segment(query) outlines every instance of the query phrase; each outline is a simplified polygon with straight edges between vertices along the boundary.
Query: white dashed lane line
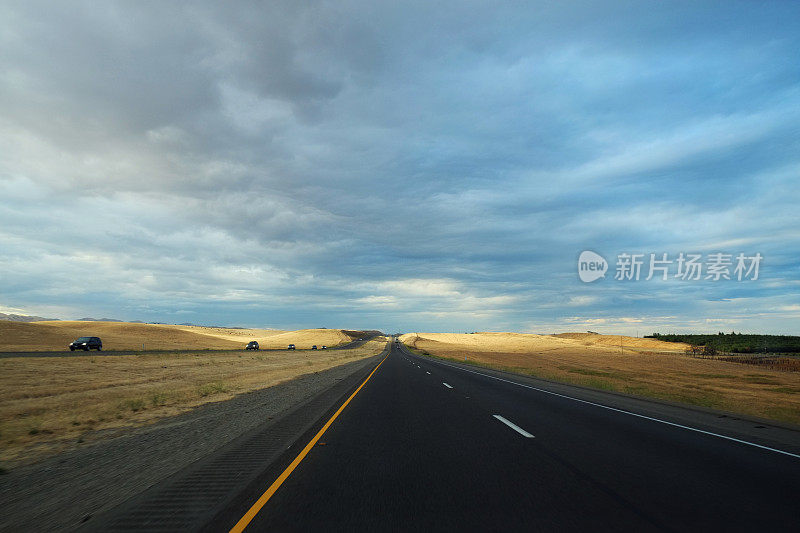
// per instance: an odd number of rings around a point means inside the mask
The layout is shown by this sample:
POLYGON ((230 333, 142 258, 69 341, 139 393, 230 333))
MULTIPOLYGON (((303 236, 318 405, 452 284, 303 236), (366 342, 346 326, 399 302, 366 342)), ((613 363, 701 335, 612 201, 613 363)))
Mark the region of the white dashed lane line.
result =
POLYGON ((534 438, 534 435, 531 434, 505 418, 502 416, 494 413, 493 417, 500 421, 521 435, 527 438, 534 438))
POLYGON ((447 383, 445 382, 443 382, 443 385, 448 388, 452 389, 453 387, 447 383))

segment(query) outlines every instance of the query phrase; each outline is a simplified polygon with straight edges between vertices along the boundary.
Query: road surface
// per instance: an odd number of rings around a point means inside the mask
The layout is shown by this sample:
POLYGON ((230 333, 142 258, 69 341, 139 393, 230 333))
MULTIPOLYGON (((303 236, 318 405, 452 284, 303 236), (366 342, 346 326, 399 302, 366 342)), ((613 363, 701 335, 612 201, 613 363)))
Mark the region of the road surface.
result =
MULTIPOLYGON (((265 466, 257 479, 220 492, 218 502, 205 509, 202 522, 185 522, 185 529, 267 531, 474 531, 797 531, 800 526, 800 435, 797 431, 720 414, 641 400, 420 357, 394 345, 386 358, 354 394, 350 390, 339 400, 350 399, 343 409, 328 413, 277 461, 265 466)), ((172 488, 150 498, 175 499, 177 509, 192 497, 172 488)), ((159 529, 157 521, 138 524, 146 529, 159 529)), ((216 473, 224 483, 231 479, 224 469, 216 473)), ((113 521, 104 521, 101 528, 113 530, 113 521)))

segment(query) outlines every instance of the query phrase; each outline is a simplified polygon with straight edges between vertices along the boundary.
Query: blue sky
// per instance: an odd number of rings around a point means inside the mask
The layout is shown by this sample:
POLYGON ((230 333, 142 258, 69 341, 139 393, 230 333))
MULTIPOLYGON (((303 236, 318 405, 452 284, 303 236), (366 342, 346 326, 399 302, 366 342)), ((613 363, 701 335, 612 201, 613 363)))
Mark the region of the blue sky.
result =
POLYGON ((800 31, 800 5, 792 2, 636 2, 510 3, 242 2, 220 8, 213 3, 6 3, 0 16, 0 311, 69 318, 108 316, 118 319, 246 326, 379 328, 388 331, 593 331, 636 334, 658 331, 753 331, 800 334, 800 31), (758 281, 613 280, 615 257, 621 253, 726 253, 764 256, 758 281), (607 278, 584 284, 577 276, 577 257, 584 249, 598 252, 611 263, 607 278))

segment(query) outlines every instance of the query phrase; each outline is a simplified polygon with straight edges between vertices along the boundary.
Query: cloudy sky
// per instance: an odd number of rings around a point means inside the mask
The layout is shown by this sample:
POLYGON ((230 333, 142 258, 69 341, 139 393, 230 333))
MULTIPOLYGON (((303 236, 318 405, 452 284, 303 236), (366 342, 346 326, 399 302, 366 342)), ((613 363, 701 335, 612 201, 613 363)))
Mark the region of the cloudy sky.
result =
POLYGON ((0 8, 0 311, 68 318, 107 316, 118 319, 244 326, 377 328, 386 331, 470 331, 477 330, 626 332, 742 330, 800 334, 800 4, 793 2, 554 2, 502 4, 470 2, 208 2, 25 2, 3 2, 0 8), (758 279, 735 279, 718 281, 676 279, 677 268, 645 281, 650 253, 676 258, 681 253, 763 255, 758 279), (588 284, 578 279, 577 258, 584 249, 599 253, 609 262, 607 276, 588 284), (618 255, 645 254, 641 280, 614 280, 618 255))

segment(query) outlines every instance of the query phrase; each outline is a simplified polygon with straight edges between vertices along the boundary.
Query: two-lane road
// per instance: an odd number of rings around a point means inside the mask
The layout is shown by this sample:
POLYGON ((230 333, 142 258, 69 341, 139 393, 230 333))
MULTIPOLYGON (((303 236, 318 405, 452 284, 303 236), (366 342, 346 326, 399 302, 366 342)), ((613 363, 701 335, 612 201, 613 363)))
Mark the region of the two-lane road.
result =
POLYGON ((209 525, 209 529, 228 529, 238 522, 249 531, 370 530, 678 530, 797 531, 800 526, 800 438, 791 431, 766 428, 767 438, 751 438, 734 429, 747 421, 732 422, 728 434, 709 424, 715 415, 656 404, 640 412, 618 406, 624 399, 570 388, 422 358, 394 345, 388 357, 271 495, 263 497, 263 491, 242 494, 209 525), (261 496, 261 501, 248 520, 239 521, 261 496), (773 444, 782 439, 782 448, 773 444))

